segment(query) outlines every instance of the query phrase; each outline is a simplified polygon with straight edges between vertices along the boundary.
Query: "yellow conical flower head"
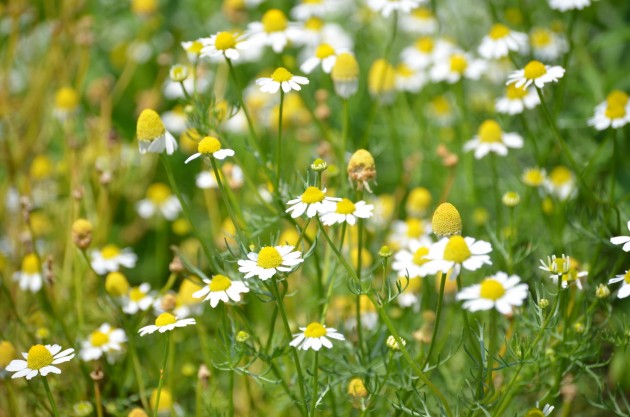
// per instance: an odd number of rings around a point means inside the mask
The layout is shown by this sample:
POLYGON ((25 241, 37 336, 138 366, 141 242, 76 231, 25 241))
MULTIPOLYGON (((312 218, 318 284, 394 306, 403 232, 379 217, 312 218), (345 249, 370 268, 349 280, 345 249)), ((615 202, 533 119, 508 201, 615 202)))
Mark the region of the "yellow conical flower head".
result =
POLYGON ((331 72, 331 77, 334 83, 335 91, 342 98, 346 99, 355 94, 358 88, 359 65, 354 55, 347 53, 340 53, 337 58, 331 72))
POLYGON ((439 237, 457 235, 461 233, 462 227, 462 222, 461 217, 457 209, 451 203, 442 203, 435 211, 432 220, 432 227, 435 234, 439 237))
POLYGON ((387 94, 393 92, 395 87, 395 71, 393 66, 389 62, 384 59, 378 59, 373 63, 368 76, 368 85, 370 93, 375 96, 387 94))
POLYGON ((358 149, 352 156, 349 161, 347 168, 347 172, 350 180, 356 182, 358 188, 361 189, 365 187, 370 193, 371 191, 368 184, 368 181, 372 181, 376 179, 376 172, 374 159, 370 152, 364 149, 358 149))
POLYGON ((151 142, 165 135, 166 129, 158 113, 151 109, 146 109, 141 112, 137 122, 137 136, 138 140, 151 142))

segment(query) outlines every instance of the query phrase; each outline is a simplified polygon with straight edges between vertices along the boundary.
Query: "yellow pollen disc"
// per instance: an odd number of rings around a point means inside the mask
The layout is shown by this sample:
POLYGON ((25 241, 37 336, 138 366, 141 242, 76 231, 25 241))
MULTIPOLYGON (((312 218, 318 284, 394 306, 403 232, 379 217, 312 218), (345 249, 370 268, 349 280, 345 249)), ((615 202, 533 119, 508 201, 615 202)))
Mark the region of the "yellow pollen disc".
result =
POLYGON ((201 42, 194 40, 187 49, 187 52, 195 54, 200 54, 203 48, 203 44, 201 42))
POLYGON ((309 324, 304 332, 304 336, 308 338, 318 338, 326 335, 327 333, 326 329, 319 323, 315 322, 309 324))
POLYGON ((392 91, 395 87, 395 69, 386 59, 377 59, 372 65, 368 74, 368 86, 371 93, 376 94, 386 93, 392 91))
POLYGON ((104 345, 109 342, 109 337, 108 335, 104 333, 99 331, 96 331, 92 333, 90 337, 90 341, 91 345, 95 347, 99 347, 104 345))
POLYGON ((501 128, 497 122, 493 120, 485 120, 480 126, 478 131, 478 135, 481 142, 486 143, 498 143, 502 142, 502 132, 501 128))
POLYGON ((624 106, 628 103, 629 99, 628 95, 624 92, 620 90, 613 90, 607 97, 606 101, 607 101, 608 106, 624 106))
POLYGON ((50 352, 44 345, 39 344, 31 347, 28 352, 27 359, 27 368, 34 370, 38 370, 44 367, 51 365, 53 361, 53 356, 50 352))
POLYGON ((614 105, 608 104, 607 109, 606 107, 605 113, 606 117, 610 119, 615 119, 622 118, 626 116, 626 111, 625 106, 614 105))
POLYGON ((414 218, 411 218, 406 221, 407 230, 406 235, 412 238, 418 238, 423 234, 425 229, 422 220, 414 218))
POLYGON ((461 233, 462 227, 462 221, 459 213, 455 206, 449 203, 442 203, 434 212, 432 220, 432 226, 434 233, 438 236, 449 236, 461 233))
POLYGON ((284 31, 287 27, 288 23, 287 19, 285 15, 281 10, 275 9, 270 9, 264 14, 262 18, 262 22, 265 32, 269 33, 274 32, 284 31))
POLYGON ((553 262, 556 265, 557 271, 562 272, 564 273, 569 265, 565 265, 565 263, 566 263, 564 259, 560 257, 561 258, 555 258, 553 262))
POLYGON ((538 61, 533 60, 529 62, 524 69, 524 77, 528 79, 536 79, 544 75, 547 71, 545 65, 538 61))
POLYGON ((231 287, 231 281, 228 277, 218 274, 220 275, 215 275, 212 279, 209 285, 211 291, 214 292, 219 292, 224 291, 231 287))
POLYGON ((335 54, 335 51, 333 47, 328 44, 324 43, 324 44, 319 45, 316 51, 315 55, 317 58, 322 59, 326 58, 335 54))
POLYGON ((311 30, 319 32, 324 25, 324 21, 322 19, 315 17, 310 17, 304 24, 305 28, 311 30))
POLYGON ((450 238, 445 247, 444 252, 444 260, 451 261, 457 263, 461 263, 466 260, 470 258, 471 254, 470 250, 465 240, 462 236, 456 235, 450 238))
POLYGON ((336 212, 337 213, 346 215, 347 214, 353 214, 356 209, 355 205, 351 200, 344 198, 342 200, 337 203, 336 212))
POLYGON ((430 261, 425 257, 427 256, 429 252, 429 248, 425 247, 419 247, 421 248, 417 249, 413 255, 413 263, 419 266, 421 266, 430 261))
POLYGON ((506 88, 506 94, 507 98, 513 100, 517 99, 521 99, 527 95, 527 89, 523 88, 516 87, 516 83, 511 83, 513 84, 509 84, 506 88))
POLYGON ((495 301, 502 297, 505 293, 505 289, 502 284, 498 281, 494 279, 490 278, 485 278, 481 284, 480 295, 482 298, 489 299, 495 301))
POLYGON ((175 316, 169 313, 165 312, 164 312, 157 317, 155 321, 155 325, 159 327, 161 327, 176 323, 177 320, 175 316))
POLYGON ((549 173, 549 178, 552 183, 557 186, 561 186, 571 181, 573 177, 572 173, 569 169, 564 166, 557 166, 549 173))
POLYGON ((271 78, 274 81, 278 82, 282 82, 289 81, 293 76, 293 74, 283 67, 279 67, 272 73, 271 78))
POLYGON ((337 57, 331 73, 331 77, 335 80, 342 81, 356 79, 359 74, 359 68, 358 63, 353 55, 349 53, 340 53, 337 57))
POLYGON ((432 100, 431 104, 434 111, 439 115, 445 115, 450 114, 451 108, 449 103, 447 99, 443 96, 439 96, 432 100))
POLYGON ((55 104, 56 108, 67 111, 75 109, 78 105, 79 101, 79 97, 76 91, 72 88, 68 87, 65 87, 58 90, 55 95, 55 104))
POLYGON ((427 54, 432 52, 434 47, 434 41, 432 38, 428 37, 420 37, 415 43, 415 48, 421 52, 427 54))
POLYGON ((257 265, 262 268, 266 269, 275 268, 279 267, 283 261, 282 257, 276 248, 267 246, 261 249, 258 255, 257 265))
POLYGON ((40 265, 39 260, 34 253, 30 253, 25 256, 22 261, 21 269, 22 273, 30 274, 34 274, 39 273, 40 269, 40 265))
POLYGON ((489 33, 490 38, 497 40, 505 37, 510 33, 510 29, 506 26, 501 24, 497 24, 493 25, 489 33))
POLYGON ((466 57, 463 55, 459 54, 455 54, 451 56, 450 61, 450 67, 452 71, 461 74, 463 74, 467 67, 468 67, 468 63, 466 57))
POLYGON ((102 248, 101 253, 102 258, 107 259, 112 259, 116 257, 120 254, 120 250, 116 245, 110 244, 102 248))
POLYGON ((154 110, 146 109, 141 112, 137 122, 137 136, 138 140, 147 141, 152 141, 165 135, 166 129, 159 115, 154 110))
POLYGON ((215 40, 215 48, 218 50, 226 51, 224 50, 232 49, 236 47, 236 40, 234 36, 228 32, 220 32, 217 36, 215 40))
POLYGON ((629 284, 630 286, 630 270, 625 273, 624 278, 625 283, 629 284))
POLYGON ((536 168, 532 168, 525 171, 523 175, 523 180, 527 185, 535 187, 542 185, 545 179, 545 177, 542 171, 536 168))
POLYGON ((134 287, 129 291, 129 296, 130 300, 136 302, 141 300, 146 297, 145 296, 146 294, 139 288, 141 287, 134 287))
POLYGON ((222 149, 220 141, 216 137, 206 136, 199 142, 198 147, 198 152, 204 155, 210 155, 222 149))
POLYGON ((116 297, 126 295, 129 291, 129 284, 126 278, 122 273, 118 272, 110 272, 106 277, 105 284, 105 288, 107 292, 111 295, 116 297))
POLYGON ((421 7, 412 11, 412 15, 415 17, 423 20, 428 19, 433 17, 433 14, 430 9, 422 7, 421 7))
POLYGON ((414 73, 414 72, 411 68, 406 65, 402 63, 400 63, 396 68, 397 75, 398 75, 405 78, 411 77, 414 73))
POLYGON ((310 204, 321 202, 324 200, 325 196, 324 192, 318 188, 313 186, 309 186, 301 196, 301 200, 303 203, 310 204))
POLYGON ((171 192, 170 188, 166 185, 162 183, 154 183, 149 186, 147 190, 147 198, 156 204, 160 204, 165 202, 171 196, 171 192))
POLYGON ((540 28, 532 31, 530 38, 533 48, 543 48, 549 45, 552 40, 552 36, 551 32, 547 29, 540 28))

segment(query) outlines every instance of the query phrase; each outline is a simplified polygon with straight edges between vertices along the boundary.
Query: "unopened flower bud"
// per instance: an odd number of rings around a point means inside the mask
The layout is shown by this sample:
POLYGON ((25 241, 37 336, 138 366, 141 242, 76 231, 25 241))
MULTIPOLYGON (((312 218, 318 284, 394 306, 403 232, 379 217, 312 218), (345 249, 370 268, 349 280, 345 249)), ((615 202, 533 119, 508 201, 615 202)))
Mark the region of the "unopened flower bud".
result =
POLYGON ((316 172, 321 172, 325 171, 328 167, 327 163, 323 160, 319 158, 316 158, 311 165, 311 169, 316 172))
POLYGON ((348 393, 351 397, 356 398, 363 398, 367 397, 368 393, 363 381, 361 378, 354 378, 349 382, 348 389, 348 393))
POLYGON ((359 190, 366 188, 368 192, 372 192, 367 182, 376 180, 376 172, 374 159, 370 152, 364 149, 359 149, 350 158, 347 168, 347 172, 350 180, 355 182, 359 190))
MULTIPOLYGON (((396 340, 393 335, 390 335, 387 339, 386 343, 387 347, 394 351, 399 351, 402 349, 401 348, 396 340)), ((406 342, 404 339, 400 338, 401 343, 402 341, 402 346, 406 346, 406 342)))
POLYGON ((169 71, 169 76, 172 81, 177 82, 181 82, 185 81, 188 77, 189 75, 189 71, 187 67, 183 65, 178 64, 172 66, 169 71))
POLYGON ((378 253, 379 256, 386 259, 392 256, 393 254, 389 246, 384 245, 384 246, 381 247, 378 253))
POLYGON ((79 249, 83 250, 87 249, 90 245, 92 241, 92 236, 93 226, 88 220, 84 219, 78 219, 73 223, 72 228, 72 238, 73 242, 79 249))
POLYGON ((549 304, 549 300, 545 298, 541 298, 538 302, 538 306, 542 309, 544 309, 548 307, 550 303, 549 304))
POLYGON ((236 336, 236 338, 237 342, 242 343, 246 342, 250 337, 249 333, 248 333, 244 331, 239 331, 236 336))
POLYGON ((115 297, 119 297, 125 295, 129 292, 129 283, 126 277, 122 273, 118 272, 111 272, 106 276, 105 283, 105 289, 111 296, 115 297))
POLYGON ((596 297, 601 299, 606 298, 610 295, 610 290, 607 285, 603 284, 599 284, 596 289, 596 297))
POLYGON ((506 192, 502 197, 502 202, 505 206, 509 207, 513 207, 517 206, 520 202, 520 196, 517 192, 509 191, 511 192, 506 192))

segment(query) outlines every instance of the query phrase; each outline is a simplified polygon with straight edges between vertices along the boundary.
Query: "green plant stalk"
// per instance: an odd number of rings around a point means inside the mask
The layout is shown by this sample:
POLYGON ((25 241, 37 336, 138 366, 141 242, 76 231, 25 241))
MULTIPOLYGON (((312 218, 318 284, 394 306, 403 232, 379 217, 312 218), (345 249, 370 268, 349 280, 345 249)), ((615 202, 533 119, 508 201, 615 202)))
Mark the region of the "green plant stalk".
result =
POLYGON ((277 141, 276 164, 276 175, 275 190, 276 194, 280 199, 280 183, 282 162, 282 137, 283 125, 282 127, 284 96, 284 92, 281 88, 280 93, 280 99, 278 119, 278 137, 277 141))
MULTIPOLYGON (((360 290, 356 297, 356 318, 358 341, 359 349, 362 357, 365 357, 363 334, 361 320, 361 307, 362 283, 361 279, 362 273, 362 252, 364 228, 364 220, 361 218, 358 219, 358 230, 357 253, 356 280, 360 290)), ((356 193, 356 200, 359 201, 363 199, 363 191, 359 188, 356 193)))
POLYGON ((46 393, 52 409, 52 415, 55 417, 59 417, 59 413, 51 391, 46 376, 43 376, 42 379, 46 393))
POLYGON ((220 192, 222 198, 228 212, 230 218, 234 224, 238 237, 241 242, 247 242, 246 236, 243 231, 244 224, 244 220, 239 217, 237 217, 233 208, 225 187, 221 178, 221 174, 213 157, 209 157, 211 166, 215 175, 220 192))
POLYGON ((492 151, 489 156, 490 156, 490 161, 492 172, 492 181, 495 197, 495 206, 497 226, 497 231, 500 236, 503 225, 501 204, 502 196, 500 195, 499 184, 499 175, 497 165, 496 155, 492 151))
POLYGON ((312 391, 311 395, 312 395, 311 401, 310 416, 312 417, 315 415, 316 411, 317 398, 318 390, 318 351, 314 351, 313 372, 313 380, 312 391))
MULTIPOLYGON (((330 279, 328 285, 327 295, 322 308, 321 321, 323 322, 326 316, 331 298, 332 298, 332 291, 333 293, 335 279, 337 275, 333 272, 330 279)), ((340 248, 343 246, 343 242, 345 238, 345 234, 347 226, 347 224, 345 221, 342 226, 339 246, 340 248)))
POLYGON ((129 337, 129 350, 138 386, 140 400, 145 410, 149 410, 149 404, 145 396, 146 390, 145 386, 142 372, 138 358, 135 344, 133 335, 132 337, 129 337))
POLYGON ((341 175, 340 188, 345 192, 348 186, 348 181, 346 168, 345 155, 347 150, 350 120, 349 108, 348 99, 342 99, 342 112, 343 116, 342 129, 342 140, 338 160, 339 171, 341 175))
POLYGON ((98 385, 98 381, 94 381, 95 402, 96 406, 96 411, 97 417, 103 417, 102 397, 101 394, 100 389, 98 385))
POLYGON ((487 385, 488 393, 490 394, 494 392, 493 374, 494 362, 494 357, 497 353, 498 329, 497 330, 498 322, 498 313, 496 309, 492 308, 490 312, 489 337, 489 343, 487 359, 487 368, 486 372, 487 380, 487 385))
POLYGON ((440 277, 440 285, 438 298, 436 310, 436 316, 434 324, 430 346, 424 362, 422 367, 423 369, 428 365, 433 351, 436 344, 437 334, 441 316, 442 312, 443 300, 444 296, 445 284, 447 278, 447 274, 445 274, 440 271, 439 273, 440 277))
POLYGON ((160 371, 160 375, 157 389, 155 407, 153 411, 153 417, 155 417, 158 415, 160 400, 161 393, 163 385, 164 379, 164 375, 167 364, 168 357, 170 344, 170 340, 171 336, 170 332, 166 332, 166 337, 164 350, 164 354, 160 371))
POLYGON ((228 405, 228 415, 230 416, 234 416, 234 370, 230 370, 229 373, 228 378, 228 390, 229 394, 228 405))

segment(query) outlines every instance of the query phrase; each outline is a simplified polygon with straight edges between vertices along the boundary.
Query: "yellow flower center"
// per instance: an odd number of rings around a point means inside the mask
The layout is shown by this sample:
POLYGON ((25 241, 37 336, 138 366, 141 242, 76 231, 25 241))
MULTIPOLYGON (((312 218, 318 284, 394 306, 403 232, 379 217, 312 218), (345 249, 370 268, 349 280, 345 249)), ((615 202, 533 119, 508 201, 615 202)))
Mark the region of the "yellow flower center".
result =
POLYGON ((418 238, 423 234, 425 230, 424 225, 422 220, 414 218, 411 218, 406 221, 406 226, 407 230, 406 235, 411 238, 418 238))
POLYGON ((625 283, 629 284, 630 286, 630 270, 629 270, 625 273, 624 278, 625 283))
POLYGON ((322 0, 302 0, 302 3, 305 4, 321 4, 322 2, 322 0))
POLYGON ((212 279, 209 285, 211 291, 214 292, 219 292, 224 291, 231 287, 231 281, 228 277, 218 274, 220 275, 215 275, 212 279))
POLYGON ((129 292, 129 284, 126 278, 122 273, 118 272, 110 272, 106 277, 105 284, 105 288, 107 292, 111 295, 115 297, 123 296, 129 292))
POLYGON ((293 74, 283 67, 280 67, 275 70, 271 76, 272 81, 281 82, 289 81, 293 76, 293 74))
POLYGON ((267 33, 284 31, 287 27, 288 23, 287 19, 285 15, 281 10, 275 9, 271 9, 265 13, 262 18, 262 22, 264 29, 267 33))
POLYGON ((131 301, 137 302, 143 299, 143 297, 144 299, 146 294, 139 288, 141 287, 134 287, 130 290, 129 295, 129 297, 131 301))
POLYGON ((534 187, 541 186, 545 179, 545 175, 540 169, 534 168, 530 168, 532 169, 527 169, 524 173, 522 178, 525 184, 534 187))
POLYGON ((163 203, 168 200, 171 195, 171 191, 169 187, 162 183, 154 183, 149 186, 147 190, 147 198, 154 203, 159 205, 163 203))
POLYGON ((528 79, 536 79, 544 75, 547 71, 545 65, 538 61, 533 60, 529 62, 524 69, 524 77, 528 79))
POLYGON ((326 335, 327 333, 326 329, 319 323, 315 322, 309 324, 304 332, 304 336, 308 338, 318 338, 326 335))
POLYGON ((433 17, 433 14, 431 10, 427 8, 421 7, 412 11, 412 15, 417 18, 422 19, 428 19, 433 17))
POLYGON ((613 90, 607 97, 606 101, 607 101, 608 106, 624 106, 628 103, 629 99, 628 95, 624 92, 620 90, 613 90))
POLYGON ((354 213, 355 209, 356 209, 355 205, 351 200, 344 198, 342 200, 337 203, 336 212, 336 213, 343 214, 345 215, 354 213))
POLYGON ((434 47, 434 40, 430 37, 420 37, 415 43, 415 48, 421 52, 427 54, 432 52, 434 47))
POLYGON ((506 26, 502 24, 497 24, 493 25, 489 33, 490 38, 494 39, 495 40, 500 39, 505 37, 510 33, 510 29, 506 26))
POLYGON ((220 150, 221 150, 221 143, 216 137, 206 136, 199 142, 198 147, 198 152, 204 155, 210 155, 220 150))
POLYGON ((438 236, 449 236, 461 233, 462 227, 462 221, 459 213, 455 206, 449 203, 442 203, 434 212, 432 220, 432 226, 434 233, 438 236))
POLYGON ((164 135, 166 131, 165 127, 159 115, 154 110, 148 109, 144 109, 140 115, 137 122, 137 136, 139 140, 146 141, 152 141, 164 135))
POLYGON ((78 105, 79 101, 79 97, 76 91, 72 88, 68 87, 65 87, 58 90, 55 95, 55 105, 58 109, 67 111, 75 109, 78 105))
POLYGON ((321 202, 324 200, 325 196, 324 192, 318 188, 313 186, 309 186, 301 196, 301 200, 303 203, 310 204, 321 202))
POLYGON ((549 177, 552 183, 557 186, 561 186, 568 183, 572 180, 572 172, 567 168, 563 166, 557 166, 550 173, 549 177))
POLYGON ((102 332, 98 331, 95 331, 91 334, 90 339, 90 343, 95 347, 99 347, 104 345, 109 342, 109 336, 106 334, 102 332))
POLYGON ((197 54, 197 55, 200 54, 203 48, 203 44, 199 41, 195 40, 190 44, 186 50, 190 53, 197 54))
POLYGON ((498 143, 502 142, 502 132, 501 128, 497 122, 493 120, 485 120, 481 125, 478 131, 478 135, 481 142, 486 143, 498 143))
POLYGON ((361 378, 353 378, 350 382, 348 388, 348 394, 354 397, 358 397, 362 398, 367 396, 368 394, 367 390, 361 378))
POLYGON ((489 299, 495 301, 502 297, 505 293, 505 289, 502 284, 498 281, 494 279, 490 278, 485 278, 481 284, 480 295, 482 298, 489 299))
POLYGON ((606 107, 605 113, 606 117, 610 119, 616 119, 625 117, 626 113, 626 111, 625 106, 621 106, 613 104, 614 105, 608 104, 607 109, 606 107))
POLYGON ((459 235, 455 235, 450 238, 445 247, 444 252, 444 260, 451 261, 457 263, 461 263, 469 258, 470 258, 471 254, 470 250, 464 238, 459 235))
POLYGON ((220 32, 217 36, 215 40, 215 48, 218 50, 226 51, 224 50, 232 49, 236 47, 236 39, 231 33, 227 32, 220 32))
POLYGON ((567 271, 568 267, 564 258, 560 257, 561 258, 554 258, 553 262, 557 271, 564 274, 567 271))
POLYGON ((392 91, 395 87, 395 71, 393 66, 385 59, 378 59, 373 63, 368 75, 368 83, 369 89, 372 94, 380 94, 392 91))
POLYGON ((516 87, 516 83, 511 83, 513 84, 509 84, 506 88, 506 95, 508 99, 512 100, 521 99, 527 95, 527 91, 526 89, 521 87, 522 88, 516 87))
POLYGON ((437 114, 440 115, 446 115, 450 114, 450 109, 451 111, 450 105, 447 99, 443 96, 439 96, 434 99, 433 99, 431 103, 433 111, 437 114))
POLYGON ((430 261, 425 257, 427 256, 429 252, 429 248, 425 247, 419 247, 421 248, 417 249, 413 255, 413 263, 419 266, 421 266, 430 261))
POLYGON ((311 30, 318 32, 319 32, 324 25, 324 21, 322 19, 315 17, 310 17, 304 24, 305 28, 311 30))
POLYGON ((176 323, 177 320, 175 316, 169 313, 165 312, 163 313, 162 313, 156 318, 155 323, 156 326, 161 327, 176 323))
POLYGON ((16 352, 14 346, 10 342, 6 341, 0 341, 0 367, 4 368, 15 358, 16 352))
POLYGON ((402 63, 400 63, 396 68, 397 75, 398 75, 405 78, 411 77, 414 73, 412 69, 408 66, 402 63))
POLYGON ((331 76, 334 80, 338 80, 342 81, 356 79, 359 73, 359 67, 357 62, 355 58, 352 54, 348 53, 341 53, 337 58, 333 67, 332 71, 331 76))
POLYGON ((53 356, 50 352, 44 345, 39 344, 31 347, 28 352, 27 357, 27 368, 34 370, 38 370, 44 367, 51 365, 53 361, 53 356))
POLYGON ((52 161, 47 156, 43 155, 37 155, 33 160, 30 169, 29 173, 31 177, 36 180, 40 179, 44 179, 48 177, 52 174, 54 169, 52 161))
POLYGON ((322 59, 326 58, 335 54, 335 50, 334 49, 331 45, 324 43, 320 45, 319 45, 316 51, 315 56, 320 59, 322 59))
POLYGON ((551 32, 547 29, 541 28, 533 30, 530 36, 531 43, 534 48, 543 48, 549 45, 552 40, 552 36, 551 32))
POLYGON ((282 257, 276 248, 267 246, 261 249, 258 255, 257 265, 262 268, 266 269, 275 268, 279 267, 283 261, 282 257))
POLYGON ((101 253, 102 258, 107 259, 112 259, 116 257, 120 254, 120 250, 116 245, 110 244, 102 248, 101 253))
POLYGON ((21 269, 22 273, 29 274, 34 274, 39 273, 40 269, 39 258, 38 260, 37 256, 33 253, 25 255, 22 261, 21 269))
POLYGON ((467 67, 468 67, 468 63, 466 58, 464 55, 460 54, 453 54, 450 58, 450 67, 452 71, 461 74, 463 74, 467 67))

